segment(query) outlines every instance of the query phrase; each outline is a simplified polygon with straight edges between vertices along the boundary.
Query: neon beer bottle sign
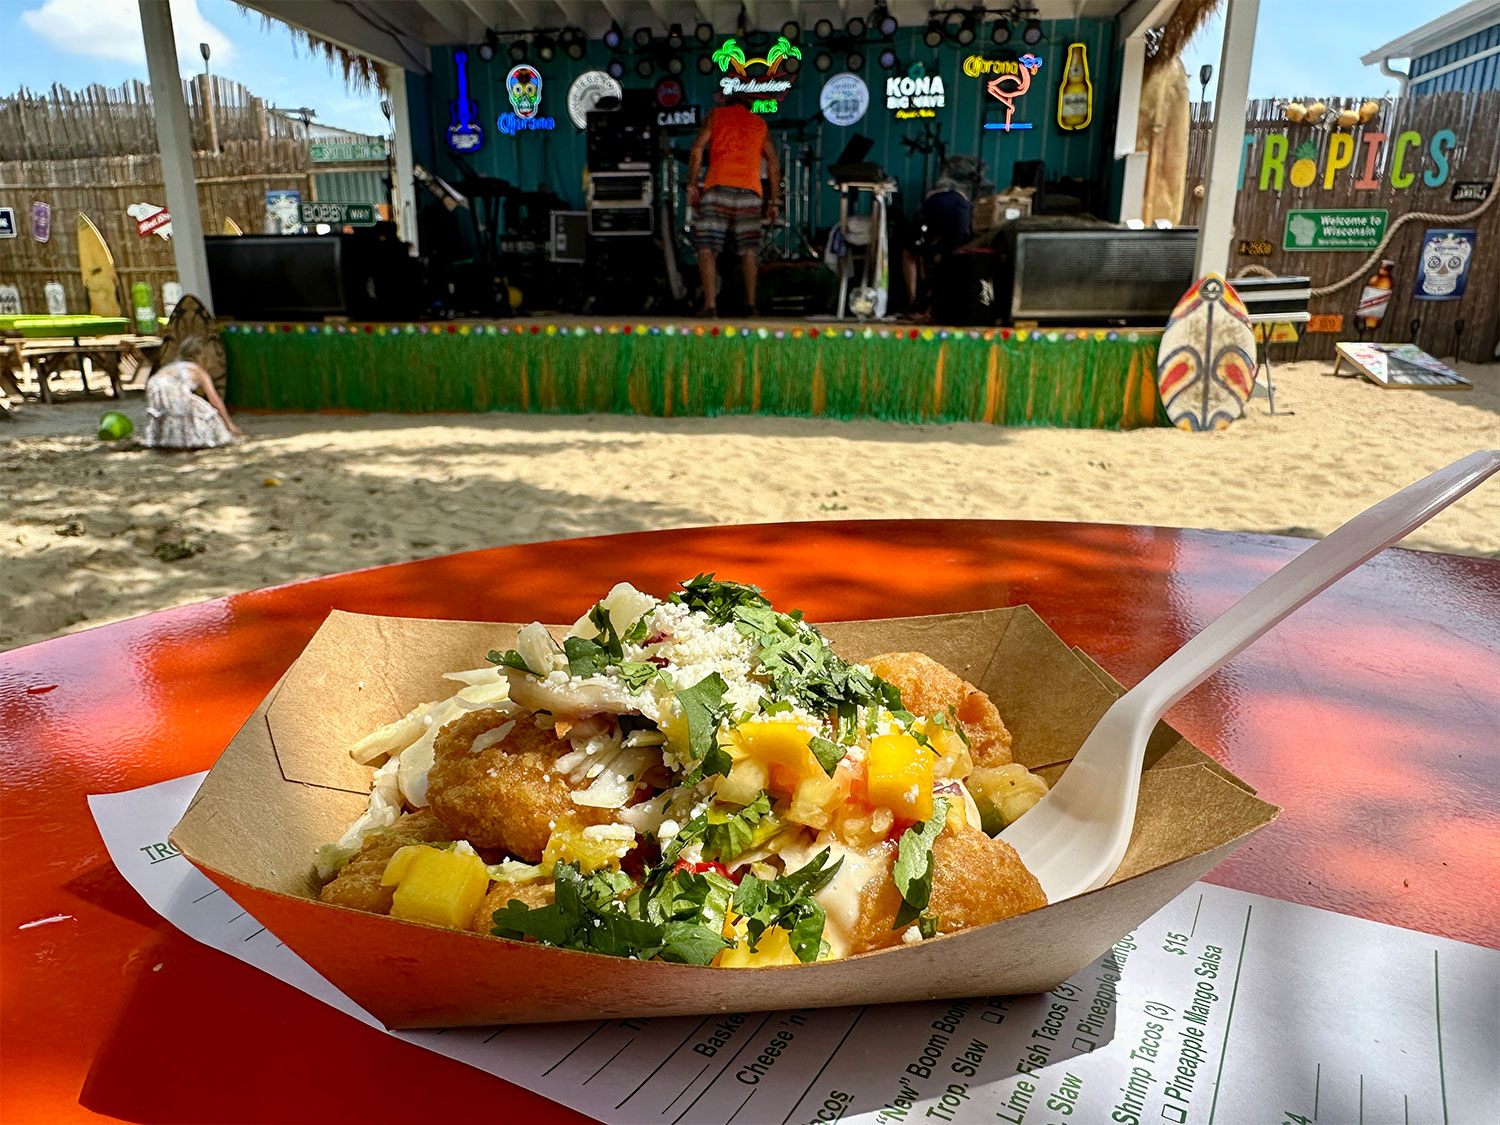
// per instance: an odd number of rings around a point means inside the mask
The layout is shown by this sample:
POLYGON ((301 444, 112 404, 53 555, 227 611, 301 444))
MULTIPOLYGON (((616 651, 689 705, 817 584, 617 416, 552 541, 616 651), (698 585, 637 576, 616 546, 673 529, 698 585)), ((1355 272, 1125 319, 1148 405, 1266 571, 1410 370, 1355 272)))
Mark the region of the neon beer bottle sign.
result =
POLYGON ((1072 43, 1069 47, 1057 109, 1057 124, 1062 131, 1081 131, 1090 124, 1092 117, 1092 86, 1089 76, 1085 43, 1072 43))

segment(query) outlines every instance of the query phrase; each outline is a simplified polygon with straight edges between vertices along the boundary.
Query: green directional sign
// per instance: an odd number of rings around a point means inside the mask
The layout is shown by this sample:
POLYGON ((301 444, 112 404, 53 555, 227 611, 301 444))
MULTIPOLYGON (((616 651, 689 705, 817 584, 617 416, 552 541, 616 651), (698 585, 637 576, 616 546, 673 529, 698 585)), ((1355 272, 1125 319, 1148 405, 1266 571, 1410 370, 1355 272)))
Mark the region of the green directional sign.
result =
POLYGON ((319 224, 325 224, 336 227, 345 225, 362 226, 373 226, 378 219, 375 204, 363 203, 319 202, 305 202, 300 205, 300 218, 303 225, 309 227, 319 224))
POLYGON ((309 145, 310 160, 314 163, 344 163, 382 161, 387 159, 387 147, 384 139, 377 138, 369 141, 347 142, 314 142, 309 145))
POLYGON ((1378 247, 1385 233, 1388 215, 1387 210, 1355 209, 1335 210, 1293 210, 1288 213, 1284 233, 1283 249, 1289 251, 1369 251, 1378 247))

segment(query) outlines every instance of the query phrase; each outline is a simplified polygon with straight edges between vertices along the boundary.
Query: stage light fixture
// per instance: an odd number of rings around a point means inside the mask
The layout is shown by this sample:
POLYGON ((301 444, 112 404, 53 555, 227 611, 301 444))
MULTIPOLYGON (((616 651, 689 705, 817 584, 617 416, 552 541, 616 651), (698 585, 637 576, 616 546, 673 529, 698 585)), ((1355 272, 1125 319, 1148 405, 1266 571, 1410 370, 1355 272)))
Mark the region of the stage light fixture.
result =
POLYGON ((700 43, 707 44, 712 40, 714 32, 711 24, 707 22, 699 22, 695 29, 695 37, 700 43))
POLYGON ((618 22, 613 21, 602 37, 605 46, 611 50, 617 50, 623 42, 623 33, 618 22))
POLYGON ((1035 18, 1027 19, 1022 36, 1023 42, 1029 46, 1039 43, 1044 37, 1040 21, 1035 18))
POLYGON ((714 65, 711 56, 707 55, 703 55, 698 58, 697 67, 698 71, 702 74, 707 75, 712 73, 714 65))
POLYGON ((927 23, 923 36, 923 43, 929 47, 937 47, 943 42, 945 31, 943 22, 938 17, 932 17, 927 23))
POLYGON ((829 20, 825 18, 817 21, 814 26, 814 33, 817 38, 825 40, 832 36, 833 32, 833 23, 829 20))
POLYGON ((537 36, 535 43, 538 59, 543 62, 550 62, 556 57, 556 43, 550 36, 545 34, 537 36))
POLYGON ((610 76, 618 80, 624 75, 625 70, 623 62, 618 59, 612 59, 607 65, 606 69, 610 76))
POLYGON ((1008 20, 1003 17, 994 22, 991 31, 991 40, 996 44, 1004 44, 1008 42, 1011 36, 1011 28, 1008 20))
POLYGON ((673 75, 680 75, 684 69, 684 63, 682 57, 673 55, 667 60, 666 67, 667 71, 673 75))
POLYGON ((781 34, 789 40, 795 42, 799 36, 801 31, 800 24, 794 20, 790 20, 782 25, 781 34))
POLYGON ((479 45, 477 49, 477 53, 480 59, 486 62, 490 61, 494 58, 495 50, 494 44, 487 38, 484 42, 479 45))
POLYGON ((878 57, 879 64, 883 70, 892 70, 897 68, 898 62, 898 58, 894 49, 886 48, 881 51, 878 57))
POLYGON ((585 57, 586 49, 585 36, 581 30, 576 28, 570 28, 563 32, 560 41, 568 57, 575 60, 580 60, 585 57))
POLYGON ((653 40, 653 33, 649 27, 638 27, 633 34, 633 41, 637 47, 649 47, 653 40))
POLYGON ((964 19, 955 36, 957 43, 966 46, 974 42, 976 35, 976 31, 974 18, 971 14, 964 19))
POLYGON ((895 17, 891 15, 885 4, 877 4, 871 14, 870 24, 876 28, 880 35, 888 37, 893 35, 898 30, 899 24, 895 17))
POLYGON ((515 40, 510 45, 508 49, 508 53, 511 60, 518 62, 524 61, 527 55, 527 45, 525 40, 515 40))
POLYGON ((845 26, 846 33, 851 37, 857 39, 862 38, 865 34, 867 25, 865 20, 861 17, 857 16, 853 16, 847 22, 845 26))
POLYGON ((635 68, 637 75, 643 78, 648 78, 652 75, 654 68, 653 62, 648 58, 643 58, 637 62, 635 68))
POLYGON ((817 54, 814 62, 815 68, 820 72, 827 72, 832 67, 832 56, 826 51, 822 51, 817 54))
POLYGON ((801 63, 800 59, 793 57, 783 59, 781 68, 785 73, 792 74, 796 74, 800 69, 801 63))
POLYGON ((675 50, 683 47, 685 40, 682 25, 679 23, 672 23, 669 28, 667 40, 669 47, 675 50))
POLYGON ((849 53, 846 59, 846 67, 851 72, 857 72, 863 69, 865 60, 862 52, 854 51, 849 53))

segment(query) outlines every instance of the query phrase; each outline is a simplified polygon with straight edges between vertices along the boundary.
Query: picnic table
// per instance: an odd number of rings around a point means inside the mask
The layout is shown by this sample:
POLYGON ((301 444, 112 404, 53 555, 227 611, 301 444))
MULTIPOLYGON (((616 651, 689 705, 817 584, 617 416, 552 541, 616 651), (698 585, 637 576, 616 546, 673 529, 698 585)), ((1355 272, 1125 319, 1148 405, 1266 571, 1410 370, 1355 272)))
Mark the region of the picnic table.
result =
POLYGON ((36 394, 44 404, 55 401, 51 381, 65 371, 77 370, 82 378, 85 394, 95 393, 88 383, 89 367, 106 377, 115 398, 122 397, 124 384, 137 372, 150 370, 163 342, 160 336, 112 334, 41 338, 9 335, 0 340, 0 386, 8 396, 20 399, 25 393, 19 382, 28 367, 37 384, 36 394), (122 363, 128 360, 135 362, 126 377, 121 376, 122 363))

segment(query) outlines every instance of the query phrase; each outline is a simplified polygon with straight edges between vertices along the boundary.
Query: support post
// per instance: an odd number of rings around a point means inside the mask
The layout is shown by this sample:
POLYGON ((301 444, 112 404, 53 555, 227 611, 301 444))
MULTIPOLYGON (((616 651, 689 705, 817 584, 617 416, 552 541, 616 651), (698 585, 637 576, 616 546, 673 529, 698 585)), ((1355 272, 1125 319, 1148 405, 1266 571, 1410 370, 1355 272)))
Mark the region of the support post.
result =
POLYGON ((1260 0, 1234 0, 1226 5, 1226 19, 1215 104, 1195 266, 1196 277, 1212 272, 1227 274, 1242 153, 1249 76, 1260 0))
POLYGON ((179 280, 184 292, 198 297, 211 313, 213 306, 196 184, 194 176, 192 137, 177 59, 174 33, 168 0, 138 0, 149 74, 167 208, 171 215, 173 252, 179 280))
POLYGON ((406 70, 400 65, 384 64, 394 135, 394 167, 392 189, 392 203, 399 236, 410 245, 414 255, 419 252, 416 203, 414 182, 412 138, 406 86, 406 70))

